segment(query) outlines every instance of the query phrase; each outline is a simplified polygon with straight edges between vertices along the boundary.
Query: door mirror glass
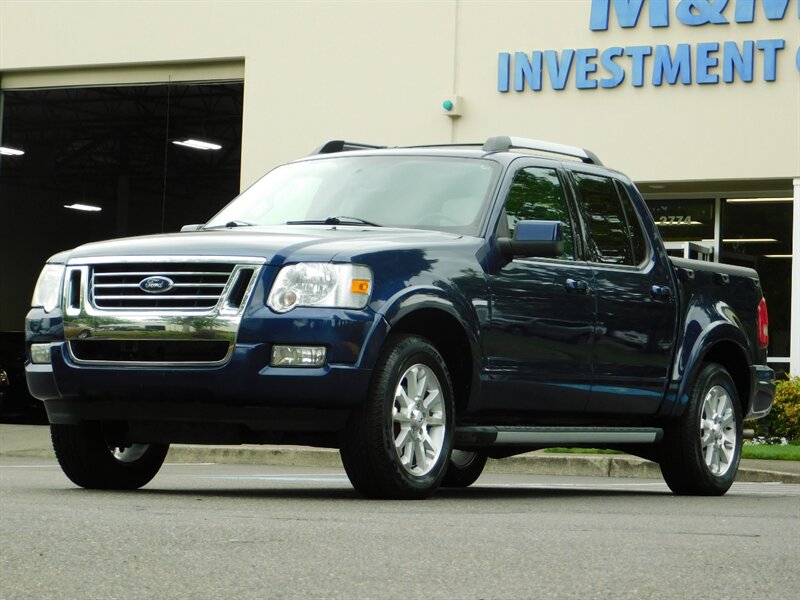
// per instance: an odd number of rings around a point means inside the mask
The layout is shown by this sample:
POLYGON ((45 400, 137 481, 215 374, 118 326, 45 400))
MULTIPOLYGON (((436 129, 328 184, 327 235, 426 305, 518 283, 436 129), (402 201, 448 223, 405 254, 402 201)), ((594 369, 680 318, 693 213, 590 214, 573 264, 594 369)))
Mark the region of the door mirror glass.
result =
POLYGON ((564 251, 563 226, 562 221, 536 220, 524 220, 516 223, 513 238, 499 238, 498 243, 502 252, 508 256, 520 256, 557 257, 562 255, 564 251))

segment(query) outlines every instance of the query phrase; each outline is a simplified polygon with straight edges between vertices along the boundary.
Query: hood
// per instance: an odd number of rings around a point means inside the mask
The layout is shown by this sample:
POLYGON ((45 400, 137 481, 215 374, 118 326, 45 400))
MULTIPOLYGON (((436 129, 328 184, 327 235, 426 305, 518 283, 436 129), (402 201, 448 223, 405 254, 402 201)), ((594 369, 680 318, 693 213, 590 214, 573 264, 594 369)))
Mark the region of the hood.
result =
POLYGON ((268 264, 279 265, 286 262, 348 260, 350 256, 369 250, 383 250, 427 247, 451 244, 463 236, 441 232, 414 229, 382 228, 343 225, 331 226, 293 226, 243 227, 126 238, 85 244, 69 252, 56 255, 75 262, 93 257, 134 256, 150 257, 165 256, 223 256, 264 258, 268 264))

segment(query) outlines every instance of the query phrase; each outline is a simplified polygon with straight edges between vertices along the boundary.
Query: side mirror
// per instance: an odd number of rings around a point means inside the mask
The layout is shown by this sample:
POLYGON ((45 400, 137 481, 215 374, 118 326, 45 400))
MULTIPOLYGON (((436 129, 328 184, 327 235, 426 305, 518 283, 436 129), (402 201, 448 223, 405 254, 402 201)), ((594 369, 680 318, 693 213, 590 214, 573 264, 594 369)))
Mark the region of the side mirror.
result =
POLYGON ((181 227, 181 232, 189 232, 198 231, 202 228, 204 224, 188 224, 190 225, 185 225, 181 227))
POLYGON ((556 257, 562 255, 564 247, 562 225, 561 221, 535 220, 524 220, 516 223, 513 239, 502 237, 497 240, 499 248, 504 255, 511 257, 519 256, 528 257, 556 257))

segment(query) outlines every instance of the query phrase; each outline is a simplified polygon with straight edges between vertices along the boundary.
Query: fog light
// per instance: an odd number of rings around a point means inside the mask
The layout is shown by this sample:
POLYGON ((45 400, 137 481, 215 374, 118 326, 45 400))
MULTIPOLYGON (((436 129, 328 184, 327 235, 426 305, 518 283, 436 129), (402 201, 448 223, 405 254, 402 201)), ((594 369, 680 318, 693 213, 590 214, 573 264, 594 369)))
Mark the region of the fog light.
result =
POLYGON ((35 364, 47 364, 51 363, 50 352, 50 344, 48 343, 31 344, 31 361, 35 364))
POLYGON ((320 367, 324 365, 326 358, 326 347, 294 346, 275 345, 272 349, 271 366, 278 367, 320 367))

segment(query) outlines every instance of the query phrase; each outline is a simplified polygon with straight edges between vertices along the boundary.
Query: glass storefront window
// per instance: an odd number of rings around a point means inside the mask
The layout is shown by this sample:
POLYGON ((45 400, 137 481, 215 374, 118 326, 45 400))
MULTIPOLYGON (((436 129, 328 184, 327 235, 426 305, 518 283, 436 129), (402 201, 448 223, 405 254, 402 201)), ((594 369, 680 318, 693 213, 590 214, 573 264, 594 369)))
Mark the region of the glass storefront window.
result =
POLYGON ((757 270, 768 307, 770 323, 769 357, 790 357, 790 321, 792 246, 792 202, 770 201, 766 200, 730 201, 723 200, 720 205, 720 240, 715 240, 714 225, 714 199, 651 200, 647 203, 665 243, 676 242, 700 242, 720 248, 719 257, 714 260, 725 263, 749 267, 757 270))
POLYGON ((715 201, 711 199, 692 199, 690 200, 648 200, 647 204, 657 225, 662 238, 665 242, 674 241, 689 241, 712 240, 714 236, 714 207, 715 201))
POLYGON ((21 331, 36 278, 46 259, 56 252, 95 240, 179 230, 182 224, 205 222, 239 192, 243 87, 242 81, 16 90, 4 90, 0 95, 0 137, 3 145, 19 152, 0 155, 0 256, 15 258, 0 261, 0 282, 8 283, 0 296, 0 331, 21 331), (213 143, 213 150, 204 150, 186 143, 185 139, 213 143))
POLYGON ((753 201, 749 202, 722 202, 720 262, 755 268, 759 274, 769 313, 770 345, 768 350, 771 357, 788 357, 790 353, 790 321, 792 246, 792 202, 775 202, 753 201))

